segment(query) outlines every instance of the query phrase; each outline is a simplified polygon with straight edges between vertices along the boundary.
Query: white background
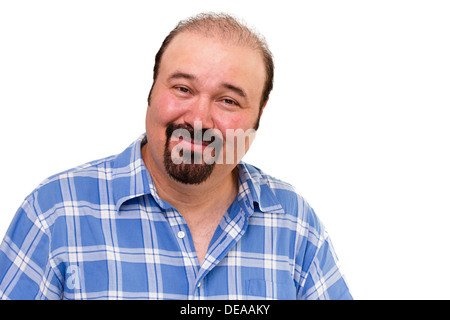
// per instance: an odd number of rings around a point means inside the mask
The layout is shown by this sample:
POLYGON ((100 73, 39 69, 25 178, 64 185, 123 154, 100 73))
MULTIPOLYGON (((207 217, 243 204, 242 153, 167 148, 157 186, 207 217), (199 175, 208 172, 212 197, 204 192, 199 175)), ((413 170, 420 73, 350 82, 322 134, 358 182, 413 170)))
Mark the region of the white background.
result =
POLYGON ((244 159, 270 174, 293 184, 312 206, 329 231, 355 299, 449 299, 450 273, 450 165, 450 115, 450 5, 448 1, 233 1, 19 1, 0 1, 0 171, 0 238, 4 235, 17 209, 25 197, 46 177, 82 163, 121 152, 145 130, 146 99, 151 83, 154 56, 163 39, 179 20, 202 11, 225 11, 241 17, 265 35, 274 54, 276 66, 274 91, 263 115, 256 141, 244 159))

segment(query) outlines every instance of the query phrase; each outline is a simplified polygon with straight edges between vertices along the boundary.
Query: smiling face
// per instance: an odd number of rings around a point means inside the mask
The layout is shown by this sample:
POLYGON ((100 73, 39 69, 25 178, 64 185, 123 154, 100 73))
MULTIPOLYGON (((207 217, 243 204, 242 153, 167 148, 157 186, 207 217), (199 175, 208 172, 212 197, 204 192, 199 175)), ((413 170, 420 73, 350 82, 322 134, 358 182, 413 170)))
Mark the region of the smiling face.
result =
MULTIPOLYGON (((221 164, 216 166, 203 163, 197 164, 175 164, 168 158, 177 145, 185 151, 200 152, 206 149, 206 141, 197 141, 194 137, 180 141, 170 138, 175 129, 185 129, 193 133, 193 128, 199 128, 199 123, 203 131, 210 129, 221 134, 223 138, 222 155, 236 152, 233 139, 227 139, 227 130, 240 130, 244 132, 255 127, 259 116, 261 99, 266 76, 264 62, 260 52, 249 47, 235 44, 231 41, 227 41, 190 32, 182 32, 174 38, 163 54, 158 75, 154 83, 146 119, 148 146, 147 156, 154 170, 160 170, 176 180, 185 183, 201 183, 217 171, 216 176, 224 175, 235 167, 240 159, 233 156, 234 163, 221 164)), ((245 152, 249 149, 248 143, 245 152)))

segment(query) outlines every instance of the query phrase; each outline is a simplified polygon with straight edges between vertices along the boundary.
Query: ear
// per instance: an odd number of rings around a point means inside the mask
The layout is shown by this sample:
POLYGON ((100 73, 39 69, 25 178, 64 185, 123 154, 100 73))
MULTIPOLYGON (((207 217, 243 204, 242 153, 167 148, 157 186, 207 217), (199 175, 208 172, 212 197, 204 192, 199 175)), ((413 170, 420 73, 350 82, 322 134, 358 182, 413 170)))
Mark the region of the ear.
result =
POLYGON ((259 117, 261 117, 266 106, 268 102, 268 99, 264 104, 260 111, 259 117))

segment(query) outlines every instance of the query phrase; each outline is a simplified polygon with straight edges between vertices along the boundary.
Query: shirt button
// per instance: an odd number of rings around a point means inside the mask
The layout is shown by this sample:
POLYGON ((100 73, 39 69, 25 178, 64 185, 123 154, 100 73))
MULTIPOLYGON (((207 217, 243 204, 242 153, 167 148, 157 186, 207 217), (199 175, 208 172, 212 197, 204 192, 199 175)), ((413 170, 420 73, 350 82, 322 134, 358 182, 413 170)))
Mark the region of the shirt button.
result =
POLYGON ((181 231, 179 231, 177 235, 179 237, 177 238, 183 239, 185 236, 185 232, 181 231))

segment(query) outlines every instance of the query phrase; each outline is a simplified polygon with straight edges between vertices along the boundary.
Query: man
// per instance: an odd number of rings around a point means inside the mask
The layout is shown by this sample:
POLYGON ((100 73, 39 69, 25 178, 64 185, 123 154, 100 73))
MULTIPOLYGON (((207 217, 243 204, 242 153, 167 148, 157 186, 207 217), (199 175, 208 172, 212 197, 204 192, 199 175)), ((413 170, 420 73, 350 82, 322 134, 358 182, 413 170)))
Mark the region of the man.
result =
POLYGON ((239 161, 249 147, 272 88, 273 78, 272 56, 263 39, 230 16, 221 14, 202 14, 179 23, 165 40, 155 59, 154 82, 149 95, 146 122, 146 133, 119 155, 92 162, 49 178, 27 197, 14 219, 0 248, 0 297, 7 299, 311 299, 352 299, 340 269, 328 235, 312 209, 290 185, 271 177, 254 167, 239 161))

